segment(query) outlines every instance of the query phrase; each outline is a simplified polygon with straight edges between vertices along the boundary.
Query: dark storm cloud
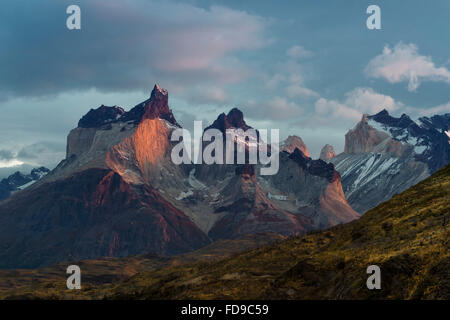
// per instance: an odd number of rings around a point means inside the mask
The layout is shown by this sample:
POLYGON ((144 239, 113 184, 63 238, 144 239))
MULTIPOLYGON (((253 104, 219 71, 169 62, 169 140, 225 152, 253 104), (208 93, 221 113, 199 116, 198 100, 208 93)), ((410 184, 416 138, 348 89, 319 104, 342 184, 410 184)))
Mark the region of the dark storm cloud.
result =
POLYGON ((14 158, 14 156, 12 152, 8 150, 0 150, 0 160, 10 160, 14 158))
POLYGON ((36 159, 41 157, 46 154, 51 154, 56 152, 60 152, 62 145, 58 143, 50 142, 40 142, 24 147, 18 152, 17 157, 18 159, 23 160, 27 160, 36 159))
POLYGON ((263 32, 266 20, 240 11, 219 7, 204 9, 185 4, 160 1, 51 1, 47 0, 28 2, 25 6, 21 1, 8 1, 2 3, 0 14, 0 59, 2 66, 0 77, 0 99, 15 96, 36 96, 92 88, 107 91, 147 90, 155 81, 168 82, 174 87, 178 86, 207 83, 212 80, 218 83, 231 83, 243 78, 247 71, 234 59, 229 59, 229 55, 240 51, 258 48, 264 45, 263 32), (66 7, 75 3, 81 7, 81 30, 67 30, 66 25, 66 7))

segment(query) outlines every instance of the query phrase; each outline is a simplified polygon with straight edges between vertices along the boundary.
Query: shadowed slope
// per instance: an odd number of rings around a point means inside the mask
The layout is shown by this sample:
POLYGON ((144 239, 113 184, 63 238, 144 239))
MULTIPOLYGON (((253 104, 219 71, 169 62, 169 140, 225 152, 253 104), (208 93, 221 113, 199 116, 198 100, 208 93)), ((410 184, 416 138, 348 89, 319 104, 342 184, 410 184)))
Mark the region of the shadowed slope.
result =
POLYGON ((175 254, 193 250, 208 244, 209 240, 183 213, 161 197, 156 191, 147 185, 133 186, 124 181, 122 177, 113 171, 100 169, 89 169, 65 179, 43 185, 26 193, 17 195, 13 201, 6 201, 0 208, 0 241, 2 248, 0 255, 0 268, 32 267, 50 264, 66 260, 95 258, 105 256, 124 256, 148 252, 155 252, 159 254, 175 254), (15 234, 20 227, 21 237, 15 234))

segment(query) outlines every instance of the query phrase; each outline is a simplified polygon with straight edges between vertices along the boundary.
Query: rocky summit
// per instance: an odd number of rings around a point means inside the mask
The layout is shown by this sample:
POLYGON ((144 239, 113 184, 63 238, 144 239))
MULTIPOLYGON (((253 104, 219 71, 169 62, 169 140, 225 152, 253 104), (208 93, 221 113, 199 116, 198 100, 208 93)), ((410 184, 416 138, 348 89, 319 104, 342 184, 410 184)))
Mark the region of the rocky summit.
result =
POLYGON ((328 161, 336 156, 336 154, 332 145, 326 144, 322 149, 320 155, 320 159, 324 161, 328 161))
POLYGON ((310 155, 308 149, 306 145, 300 137, 293 135, 295 136, 290 135, 292 136, 288 136, 288 138, 281 143, 280 147, 280 151, 285 151, 289 153, 293 153, 295 149, 299 149, 306 157, 310 157, 310 155))

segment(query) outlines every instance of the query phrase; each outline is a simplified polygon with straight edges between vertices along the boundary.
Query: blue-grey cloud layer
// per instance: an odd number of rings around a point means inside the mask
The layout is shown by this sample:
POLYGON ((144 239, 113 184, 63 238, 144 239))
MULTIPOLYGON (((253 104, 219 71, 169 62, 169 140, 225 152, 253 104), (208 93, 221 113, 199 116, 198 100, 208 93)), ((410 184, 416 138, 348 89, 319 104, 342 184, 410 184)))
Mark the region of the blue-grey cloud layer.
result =
POLYGON ((146 98, 154 83, 158 82, 169 90, 171 104, 176 116, 187 122, 197 119, 212 120, 219 113, 238 105, 243 110, 252 125, 280 128, 282 136, 300 134, 315 155, 326 142, 337 145, 337 150, 342 149, 344 133, 358 118, 362 112, 374 112, 383 106, 396 113, 426 114, 427 110, 443 113, 450 108, 449 82, 448 77, 450 44, 448 40, 450 1, 438 0, 428 3, 421 1, 377 1, 382 11, 382 31, 368 31, 365 25, 367 3, 359 0, 337 1, 239 1, 229 0, 155 1, 133 0, 115 1, 61 0, 21 1, 5 0, 0 11, 0 145, 0 157, 7 158, 6 149, 17 156, 21 149, 41 143, 54 146, 63 154, 65 136, 82 114, 102 103, 109 105, 116 104, 128 108, 146 98), (66 7, 74 3, 81 7, 82 29, 71 31, 66 28, 66 7), (406 69, 397 68, 404 61, 410 61, 406 69))
POLYGON ((81 30, 67 30, 65 20, 67 16, 65 9, 73 1, 53 1, 45 0, 25 3, 16 1, 1 5, 9 9, 0 12, 0 42, 3 48, 0 53, 0 59, 3 63, 0 79, 0 92, 5 96, 32 96, 95 88, 107 91, 119 91, 148 89, 156 79, 161 82, 168 82, 173 86, 191 85, 212 82, 222 84, 238 80, 245 76, 246 68, 230 58, 234 52, 256 49, 264 45, 263 33, 266 22, 263 18, 223 7, 200 8, 186 4, 158 1, 75 1, 81 8, 81 30))

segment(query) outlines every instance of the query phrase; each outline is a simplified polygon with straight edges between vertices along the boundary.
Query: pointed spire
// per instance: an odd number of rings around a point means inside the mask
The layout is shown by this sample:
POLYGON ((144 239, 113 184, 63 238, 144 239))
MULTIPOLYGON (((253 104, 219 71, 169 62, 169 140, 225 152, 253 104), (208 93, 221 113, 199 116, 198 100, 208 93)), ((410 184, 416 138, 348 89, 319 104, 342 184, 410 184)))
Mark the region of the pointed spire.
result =
POLYGON ((150 98, 156 98, 167 97, 168 95, 168 91, 165 89, 161 87, 157 84, 155 84, 153 90, 152 90, 150 98))

